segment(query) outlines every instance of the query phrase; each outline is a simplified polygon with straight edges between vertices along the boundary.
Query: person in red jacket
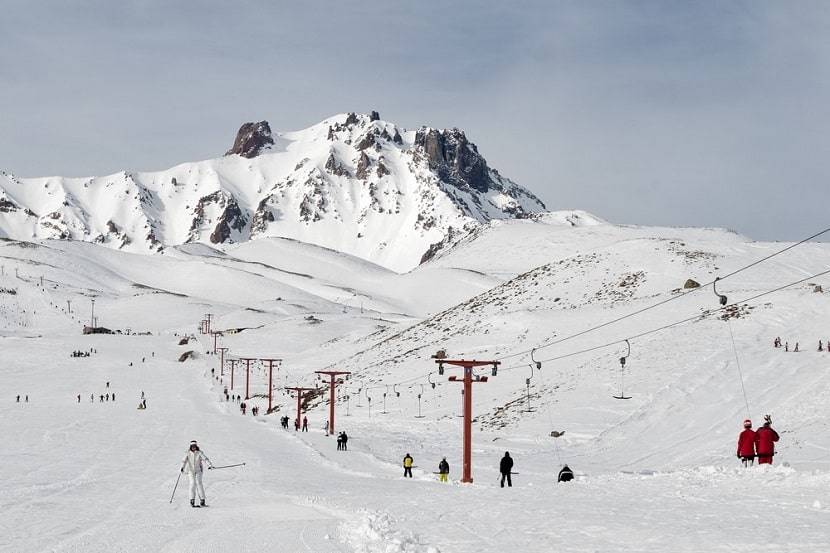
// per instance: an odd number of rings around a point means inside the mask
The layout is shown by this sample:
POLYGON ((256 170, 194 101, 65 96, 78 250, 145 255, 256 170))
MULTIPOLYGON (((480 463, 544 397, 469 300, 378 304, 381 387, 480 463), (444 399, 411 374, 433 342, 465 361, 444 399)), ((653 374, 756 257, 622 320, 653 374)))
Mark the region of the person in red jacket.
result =
POLYGON ((745 467, 754 464, 755 452, 756 432, 752 430, 752 424, 750 419, 746 419, 743 423, 744 429, 739 436, 737 447, 737 457, 741 459, 745 467))
POLYGON ((774 443, 779 440, 779 434, 771 427, 771 417, 765 414, 765 422, 763 426, 756 431, 755 446, 756 444, 756 454, 759 464, 772 464, 775 451, 775 447, 774 443))

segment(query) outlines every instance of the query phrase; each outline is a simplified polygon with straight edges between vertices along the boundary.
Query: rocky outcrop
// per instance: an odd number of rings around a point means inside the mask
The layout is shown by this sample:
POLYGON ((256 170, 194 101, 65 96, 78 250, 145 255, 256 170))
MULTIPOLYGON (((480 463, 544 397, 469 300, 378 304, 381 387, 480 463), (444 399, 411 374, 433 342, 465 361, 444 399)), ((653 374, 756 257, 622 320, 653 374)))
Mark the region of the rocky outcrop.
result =
POLYGON ((247 219, 239 206, 237 200, 231 195, 221 190, 200 198, 194 210, 194 215, 189 234, 189 241, 195 241, 200 239, 202 225, 208 220, 207 211, 209 206, 214 205, 221 210, 214 228, 209 237, 210 242, 215 244, 229 242, 232 235, 232 229, 241 232, 247 223, 247 219))
POLYGON ((266 121, 261 121, 257 123, 249 122, 242 125, 238 132, 233 145, 231 149, 227 151, 225 155, 231 155, 236 154, 248 158, 252 158, 258 156, 261 152, 274 144, 269 123, 266 121))
POLYGON ((330 152, 330 154, 325 165, 325 169, 330 173, 337 176, 350 176, 348 171, 337 159, 334 152, 330 152))
POLYGON ((463 131, 456 128, 449 130, 440 130, 423 127, 416 132, 415 147, 421 149, 425 156, 431 169, 437 172, 441 180, 460 188, 469 188, 481 192, 487 192, 493 185, 485 159, 479 154, 476 145, 468 141, 463 131))
POLYGON ((362 180, 366 180, 368 176, 368 170, 371 163, 370 159, 365 152, 361 152, 357 165, 355 176, 362 180))

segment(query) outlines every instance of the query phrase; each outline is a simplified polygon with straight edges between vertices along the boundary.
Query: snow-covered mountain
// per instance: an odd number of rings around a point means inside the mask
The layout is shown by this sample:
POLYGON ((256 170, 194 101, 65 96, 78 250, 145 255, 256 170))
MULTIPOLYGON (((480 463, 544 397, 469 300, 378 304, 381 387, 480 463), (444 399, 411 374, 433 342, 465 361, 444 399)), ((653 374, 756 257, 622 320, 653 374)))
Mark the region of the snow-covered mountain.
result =
POLYGON ((91 242, 134 253, 164 252, 168 247, 196 242, 222 246, 268 236, 291 238, 345 252, 401 272, 415 268, 430 247, 474 231, 480 224, 496 219, 524 218, 546 209, 536 196, 493 170, 460 129, 441 130, 425 127, 410 131, 380 119, 376 111, 369 114, 340 114, 299 132, 272 132, 267 121, 243 124, 232 147, 223 157, 190 163, 155 172, 123 172, 101 177, 79 178, 56 177, 20 178, 6 172, 0 173, 0 236, 19 240, 67 239, 91 242))

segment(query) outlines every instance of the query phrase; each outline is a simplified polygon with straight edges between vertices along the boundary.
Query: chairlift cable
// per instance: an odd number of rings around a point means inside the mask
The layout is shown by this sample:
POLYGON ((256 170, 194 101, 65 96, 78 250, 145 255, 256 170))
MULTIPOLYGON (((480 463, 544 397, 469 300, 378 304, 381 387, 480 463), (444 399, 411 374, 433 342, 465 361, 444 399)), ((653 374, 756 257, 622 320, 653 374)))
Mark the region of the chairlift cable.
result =
POLYGON ((741 384, 741 388, 747 412, 747 418, 751 419, 750 409, 748 400, 745 388, 741 365, 738 353, 735 342, 734 336, 731 325, 731 321, 727 319, 728 327, 737 366, 737 368, 741 384))
MULTIPOLYGON (((686 323, 699 320, 709 315, 737 307, 741 304, 756 300, 760 298, 825 275, 830 274, 830 269, 829 269, 801 279, 755 295, 715 309, 705 311, 699 314, 630 336, 627 339, 631 340, 643 337, 652 334, 686 323)), ((541 360, 541 362, 549 362, 563 359, 602 349, 624 342, 626 339, 622 338, 614 341, 541 360)), ((502 371, 507 371, 525 367, 525 364, 519 364, 499 369, 502 371)))
POLYGON ((499 360, 504 360, 527 354, 535 350, 544 348, 564 342, 603 328, 615 324, 624 320, 681 298, 705 288, 719 280, 723 280, 749 269, 771 259, 824 234, 830 232, 830 228, 825 229, 751 263, 726 274, 698 287, 687 290, 651 305, 576 333, 561 338, 535 347, 531 349, 522 351, 501 357, 499 360))

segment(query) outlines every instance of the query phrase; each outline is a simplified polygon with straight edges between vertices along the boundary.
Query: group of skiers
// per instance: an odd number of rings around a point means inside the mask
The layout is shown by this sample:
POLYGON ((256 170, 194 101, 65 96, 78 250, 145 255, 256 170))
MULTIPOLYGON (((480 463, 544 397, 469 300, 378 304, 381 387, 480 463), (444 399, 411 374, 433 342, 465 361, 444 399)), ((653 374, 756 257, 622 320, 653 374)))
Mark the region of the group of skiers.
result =
POLYGON ((337 441, 337 451, 347 451, 348 437, 345 431, 338 432, 337 441))
POLYGON ((92 350, 88 351, 77 351, 77 350, 72 352, 70 356, 73 358, 86 357, 90 357, 92 350))
MULTIPOLYGON (((500 477, 500 486, 503 488, 506 482, 508 487, 512 487, 512 478, 514 462, 508 451, 506 451, 500 461, 499 467, 500 477)), ((450 467, 445 456, 438 464, 438 473, 440 482, 448 482, 450 467)), ((410 453, 406 453, 403 459, 404 478, 408 477, 413 478, 412 468, 415 467, 413 458, 410 453)), ((557 482, 568 482, 574 479, 574 472, 565 464, 558 474, 557 482)))
MULTIPOLYGON (((20 403, 22 397, 19 393, 16 397, 16 402, 19 403, 20 403)), ((28 403, 29 399, 29 397, 27 393, 25 396, 25 403, 28 403)))
POLYGON ((737 457, 741 459, 744 466, 749 466, 753 464, 755 459, 758 458, 758 464, 772 464, 775 453, 775 443, 779 441, 779 434, 772 428, 770 415, 766 415, 764 424, 756 430, 752 430, 752 423, 750 419, 746 419, 743 424, 744 430, 740 433, 737 446, 737 457))
MULTIPOLYGON (((790 352, 789 342, 787 341, 782 342, 781 337, 776 337, 773 342, 774 348, 783 348, 785 352, 790 352)), ((820 339, 818 342, 818 346, 817 351, 820 352, 826 351, 830 354, 830 340, 827 341, 826 344, 820 339)), ((800 352, 800 346, 799 342, 795 342, 795 345, 791 352, 800 352)))

